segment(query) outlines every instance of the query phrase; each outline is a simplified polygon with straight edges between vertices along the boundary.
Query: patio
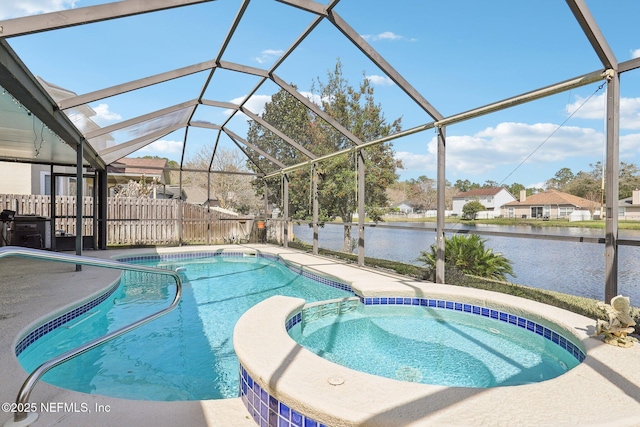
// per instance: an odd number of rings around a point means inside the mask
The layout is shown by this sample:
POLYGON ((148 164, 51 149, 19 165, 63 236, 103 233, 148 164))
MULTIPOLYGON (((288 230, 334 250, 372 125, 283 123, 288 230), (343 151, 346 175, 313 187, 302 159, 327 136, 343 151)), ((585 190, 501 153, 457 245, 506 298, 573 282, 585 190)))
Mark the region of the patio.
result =
MULTIPOLYGON (((595 426, 633 426, 640 417, 640 371, 632 368, 640 363, 640 346, 624 349, 603 345, 600 338, 589 338, 596 321, 555 308, 500 294, 485 293, 476 290, 407 280, 403 277, 346 264, 310 254, 270 245, 232 245, 225 248, 274 253, 313 270, 347 280, 368 295, 452 295, 458 298, 481 298, 508 306, 519 306, 527 310, 536 310, 575 329, 587 350, 587 358, 584 363, 558 378, 537 384, 489 389, 460 389, 396 382, 387 392, 395 398, 389 400, 391 407, 386 413, 370 413, 362 424, 343 424, 374 426, 444 425, 595 426)), ((0 359, 3 381, 0 400, 12 403, 27 374, 18 363, 13 352, 18 336, 36 321, 78 300, 104 289, 117 278, 119 272, 91 267, 76 273, 74 266, 49 262, 38 262, 17 258, 0 258, 0 268, 6 273, 0 288, 5 297, 1 302, 0 359)), ((51 405, 51 412, 41 413, 36 425, 97 425, 106 426, 137 425, 247 426, 256 425, 238 398, 198 402, 155 402, 126 400, 67 391, 41 382, 36 385, 30 401, 38 405, 42 402, 51 405), (83 403, 92 412, 81 412, 83 403)), ((168 253, 183 250, 202 250, 208 247, 177 248, 95 251, 86 254, 103 258, 126 254, 168 253)), ((381 385, 355 372, 349 378, 360 393, 370 394, 381 385)), ((309 369, 325 366, 326 360, 319 364, 310 354, 300 354, 300 362, 309 369)), ((282 349, 288 345, 285 338, 274 334, 274 347, 282 349)), ((8 421, 9 414, 3 413, 0 422, 8 421)), ((256 341, 249 332, 247 342, 256 341)), ((291 375, 301 368, 293 366, 291 375)), ((365 404, 359 411, 368 411, 365 404)), ((210 247, 217 250, 226 246, 210 247)))

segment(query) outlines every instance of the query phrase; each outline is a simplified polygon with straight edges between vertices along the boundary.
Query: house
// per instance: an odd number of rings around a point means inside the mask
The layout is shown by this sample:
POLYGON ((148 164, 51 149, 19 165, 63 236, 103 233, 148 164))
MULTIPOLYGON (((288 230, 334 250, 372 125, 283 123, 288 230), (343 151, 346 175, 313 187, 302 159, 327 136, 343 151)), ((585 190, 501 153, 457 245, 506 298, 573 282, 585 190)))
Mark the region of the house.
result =
MULTIPOLYGON (((0 162, 0 194, 45 195, 51 195, 51 173, 52 169, 49 165, 8 162, 0 162)), ((76 178, 75 177, 76 172, 75 167, 64 167, 56 166, 54 172, 54 176, 56 176, 56 195, 61 196, 75 195, 76 178)), ((90 183, 85 188, 85 194, 90 194, 92 186, 90 183)))
POLYGON ((182 200, 188 203, 212 207, 218 207, 220 204, 217 198, 213 197, 209 198, 207 196, 207 190, 203 188, 195 186, 183 186, 181 190, 179 185, 168 185, 163 189, 165 198, 173 198, 182 200))
POLYGON ((166 169, 167 160, 158 158, 128 158, 124 157, 111 164, 107 167, 108 175, 108 187, 110 197, 116 193, 116 188, 120 185, 125 185, 130 181, 140 181, 143 176, 148 180, 156 180, 162 187, 170 182, 170 171, 166 169))
MULTIPOLYGON (((0 194, 51 195, 51 188, 52 174, 55 178, 55 190, 57 196, 71 196, 76 194, 76 166, 57 166, 53 167, 44 163, 36 163, 0 162, 0 194)), ((68 117, 78 129, 85 133, 99 130, 100 126, 91 119, 97 115, 97 112, 87 105, 80 105, 64 111, 68 117)), ((48 82, 39 77, 35 78, 56 103, 78 95, 74 92, 48 82)), ((97 151, 104 150, 113 144, 113 138, 109 133, 92 138, 89 142, 97 151)), ((40 135, 39 147, 37 151, 49 142, 49 138, 43 138, 42 134, 44 127, 33 130, 34 147, 40 135)), ((93 187, 93 180, 85 180, 84 194, 91 194, 93 187)))
POLYGON ((465 204, 472 201, 478 201, 485 207, 487 211, 491 211, 498 215, 500 214, 502 206, 507 203, 515 201, 516 199, 509 191, 501 187, 499 188, 481 188, 459 193, 452 198, 453 204, 452 209, 454 214, 458 215, 462 215, 462 210, 465 204))
POLYGON ((632 196, 627 198, 622 199, 619 201, 618 212, 618 216, 620 220, 640 220, 640 189, 636 189, 632 191, 632 196))
POLYGON ((413 213, 414 211, 414 206, 408 201, 404 201, 394 206, 393 207, 393 208, 398 210, 398 212, 405 214, 413 213))
POLYGON ((504 205, 502 209, 503 216, 510 218, 526 218, 555 219, 564 218, 569 219, 574 211, 586 211, 590 213, 595 210, 600 208, 600 204, 596 202, 552 189, 529 196, 526 195, 526 191, 522 190, 520 196, 520 200, 511 202, 504 205))

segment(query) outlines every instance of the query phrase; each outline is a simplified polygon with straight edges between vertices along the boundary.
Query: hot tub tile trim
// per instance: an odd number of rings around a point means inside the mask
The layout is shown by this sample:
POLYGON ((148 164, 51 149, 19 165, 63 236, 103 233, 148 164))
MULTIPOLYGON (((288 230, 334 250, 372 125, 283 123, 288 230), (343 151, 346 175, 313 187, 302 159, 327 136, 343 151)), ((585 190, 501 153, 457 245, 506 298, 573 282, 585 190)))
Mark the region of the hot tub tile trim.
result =
POLYGON ((239 365, 239 396, 244 405, 257 425, 269 427, 328 427, 327 425, 317 421, 307 416, 271 395, 255 381, 241 363, 239 365))
MULTIPOLYGON (((404 305, 419 306, 465 312, 469 314, 478 315, 514 325, 532 332, 561 347, 575 358, 582 363, 586 357, 585 352, 576 344, 569 339, 546 327, 529 319, 515 315, 511 313, 466 303, 439 299, 421 298, 391 297, 382 298, 378 297, 360 297, 360 302, 365 305, 404 305)), ((289 316, 284 324, 287 331, 305 319, 304 313, 305 308, 289 316)), ((314 316, 308 316, 313 320, 314 316)))

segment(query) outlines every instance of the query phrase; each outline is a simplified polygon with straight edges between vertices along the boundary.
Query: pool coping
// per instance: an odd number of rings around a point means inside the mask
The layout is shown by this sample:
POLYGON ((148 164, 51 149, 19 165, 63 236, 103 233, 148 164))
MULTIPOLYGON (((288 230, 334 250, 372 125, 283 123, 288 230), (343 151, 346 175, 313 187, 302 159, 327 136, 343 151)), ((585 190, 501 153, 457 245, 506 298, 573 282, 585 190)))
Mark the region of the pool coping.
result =
MULTIPOLYGON (((640 345, 629 349, 621 349, 602 344, 601 338, 590 338, 588 333, 595 325, 595 321, 563 310, 511 296, 446 285, 438 285, 417 281, 385 272, 356 266, 294 250, 270 245, 223 245, 207 247, 213 250, 225 249, 255 251, 277 255, 290 262, 303 265, 305 269, 339 278, 351 284, 354 290, 374 296, 406 294, 420 296, 446 294, 460 300, 471 297, 488 301, 498 307, 515 305, 525 313, 534 312, 543 317, 558 316, 562 325, 577 334, 588 354, 583 364, 557 379, 538 384, 517 387, 527 391, 526 396, 511 387, 506 387, 490 392, 472 392, 445 387, 426 394, 418 394, 403 403, 398 402, 389 412, 399 416, 390 424, 379 424, 375 416, 369 416, 367 425, 553 425, 636 425, 640 415, 640 370, 634 368, 640 365, 640 345), (416 410, 424 415, 417 419, 416 410)), ((86 402, 112 406, 110 414, 57 412, 42 413, 37 425, 50 425, 64 421, 64 425, 94 425, 98 416, 100 425, 174 425, 178 423, 193 425, 256 425, 239 398, 196 402, 155 402, 133 401, 77 393, 41 383, 35 387, 31 402, 86 402)), ((11 305, 18 314, 2 321, 3 330, 0 356, 3 385, 0 394, 5 401, 11 402, 26 375, 12 353, 17 337, 37 320, 47 316, 47 305, 40 307, 36 297, 11 305)), ((58 277, 52 277, 37 271, 25 271, 20 284, 37 290, 43 287, 52 287, 76 277, 91 277, 81 291, 55 292, 47 297, 47 304, 53 304, 58 299, 57 307, 74 304, 84 292, 84 297, 108 288, 116 277, 111 271, 97 272, 93 268, 79 273, 71 271, 58 277)), ((178 248, 136 249, 85 252, 86 255, 107 258, 123 254, 168 253, 202 250, 203 246, 178 248)), ((369 392, 366 399, 385 400, 383 395, 369 392)), ((18 279, 11 278, 0 286, 14 286, 18 279)), ((0 413, 2 424, 10 414, 0 413)))

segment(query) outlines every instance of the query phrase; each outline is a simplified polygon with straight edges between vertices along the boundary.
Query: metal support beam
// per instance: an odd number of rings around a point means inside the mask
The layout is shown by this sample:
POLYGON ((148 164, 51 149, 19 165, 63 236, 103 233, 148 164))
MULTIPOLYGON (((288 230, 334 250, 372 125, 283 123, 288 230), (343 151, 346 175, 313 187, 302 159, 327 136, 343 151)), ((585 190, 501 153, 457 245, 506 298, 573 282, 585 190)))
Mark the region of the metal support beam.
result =
POLYGON ((54 174, 54 167, 53 163, 50 167, 50 176, 51 180, 50 189, 50 219, 51 223, 50 227, 51 233, 51 250, 56 252, 57 247, 56 238, 56 218, 57 214, 56 209, 56 196, 57 192, 56 177, 54 174))
POLYGON ((118 95, 164 82, 179 78, 214 68, 216 65, 213 60, 204 62, 139 79, 80 95, 74 97, 61 100, 58 103, 59 108, 63 110, 97 101, 106 98, 118 95))
POLYGON ((276 173, 267 175, 266 178, 282 173, 292 172, 292 171, 306 167, 313 162, 320 162, 344 154, 350 153, 360 148, 391 141, 398 138, 437 127, 443 127, 464 121, 528 102, 603 80, 612 73, 612 70, 601 70, 590 73, 552 85, 510 98, 450 116, 436 122, 427 123, 407 130, 371 141, 366 142, 357 147, 353 147, 342 150, 323 156, 318 157, 313 161, 307 161, 291 166, 287 167, 276 173))
POLYGON ((445 171, 446 161, 446 128, 437 128, 437 205, 436 228, 436 272, 435 283, 445 283, 445 206, 446 200, 445 196, 446 186, 446 175, 445 171))
POLYGON ((313 254, 316 255, 318 254, 318 241, 319 237, 318 230, 319 203, 318 196, 318 179, 317 166, 315 163, 312 167, 312 208, 313 240, 313 254))
POLYGON ((365 209, 365 163, 362 149, 357 151, 357 174, 358 186, 357 184, 358 206, 358 266, 364 266, 365 250, 365 237, 364 233, 365 209))
MULTIPOLYGON (((33 75, 21 61, 5 40, 0 39, 0 85, 4 88, 29 111, 33 114, 46 126, 70 146, 74 148, 82 143, 84 137, 65 114, 57 109, 53 100, 37 81, 33 75)), ((84 152, 85 160, 96 169, 104 169, 106 166, 91 147, 85 147, 84 152)))
MULTIPOLYGON (((113 132, 124 129, 128 127, 158 118, 162 116, 177 112, 183 110, 191 109, 191 113, 198 104, 198 100, 192 100, 178 104, 143 115, 126 120, 120 122, 109 126, 102 127, 90 132, 86 133, 85 138, 88 140, 113 132)), ((188 122, 188 119, 180 124, 185 127, 188 122)))
POLYGON ((98 212, 98 248, 102 250, 107 250, 107 236, 108 194, 108 175, 106 170, 102 171, 97 171, 97 185, 98 189, 97 194, 97 201, 99 205, 98 212))
POLYGON ((283 140, 306 156, 311 159, 314 159, 318 156, 316 156, 308 150, 287 136, 282 132, 266 121, 246 108, 241 106, 241 111, 250 118, 283 140))
MULTIPOLYGON (((82 256, 83 242, 83 192, 84 188, 83 183, 83 148, 85 144, 83 140, 78 146, 77 149, 76 172, 76 227, 75 243, 76 255, 82 256)), ((76 271, 81 271, 83 267, 79 264, 76 264, 76 271)))
POLYGON ((212 224, 211 217, 211 179, 212 175, 210 169, 207 172, 207 200, 206 204, 207 208, 207 245, 211 245, 211 236, 212 232, 211 225, 212 224))
POLYGON ((208 2, 213 0, 128 0, 114 2, 93 6, 82 7, 60 11, 11 19, 0 22, 0 37, 12 37, 86 24, 168 9, 189 5, 208 2))
POLYGON ((284 174, 282 178, 283 180, 283 216, 284 222, 283 241, 283 245, 285 248, 288 247, 289 239, 289 180, 288 174, 284 174))
POLYGON ((606 39, 600 30, 596 22, 586 4, 584 0, 566 0, 568 5, 599 58, 604 67, 610 69, 618 69, 618 62, 606 39))
POLYGON ((618 249, 617 245, 618 235, 619 161, 619 122, 620 100, 620 82, 618 73, 614 73, 613 77, 608 80, 607 89, 606 156, 605 195, 606 199, 605 208, 605 301, 609 302, 618 292, 617 282, 618 274, 618 249))
POLYGON ((298 92, 295 88, 287 83, 276 75, 272 74, 271 78, 276 84, 306 106, 307 108, 320 117, 340 133, 357 146, 362 145, 362 141, 333 118, 319 108, 303 95, 298 92))
POLYGON ((250 143, 233 132, 226 128, 223 128, 223 130, 235 143, 240 142, 249 148, 257 152, 271 162, 280 168, 284 168, 285 165, 264 151, 258 147, 250 143))
MULTIPOLYGON (((268 218, 269 214, 269 203, 268 199, 269 193, 269 188, 266 180, 263 181, 264 200, 264 204, 265 220, 268 218)), ((265 225, 266 227, 266 222, 265 225)))
POLYGON ((370 45, 344 20, 335 12, 329 11, 327 18, 331 22, 368 58, 377 66, 413 100, 420 107, 435 120, 439 120, 445 117, 437 110, 399 73, 370 45))

